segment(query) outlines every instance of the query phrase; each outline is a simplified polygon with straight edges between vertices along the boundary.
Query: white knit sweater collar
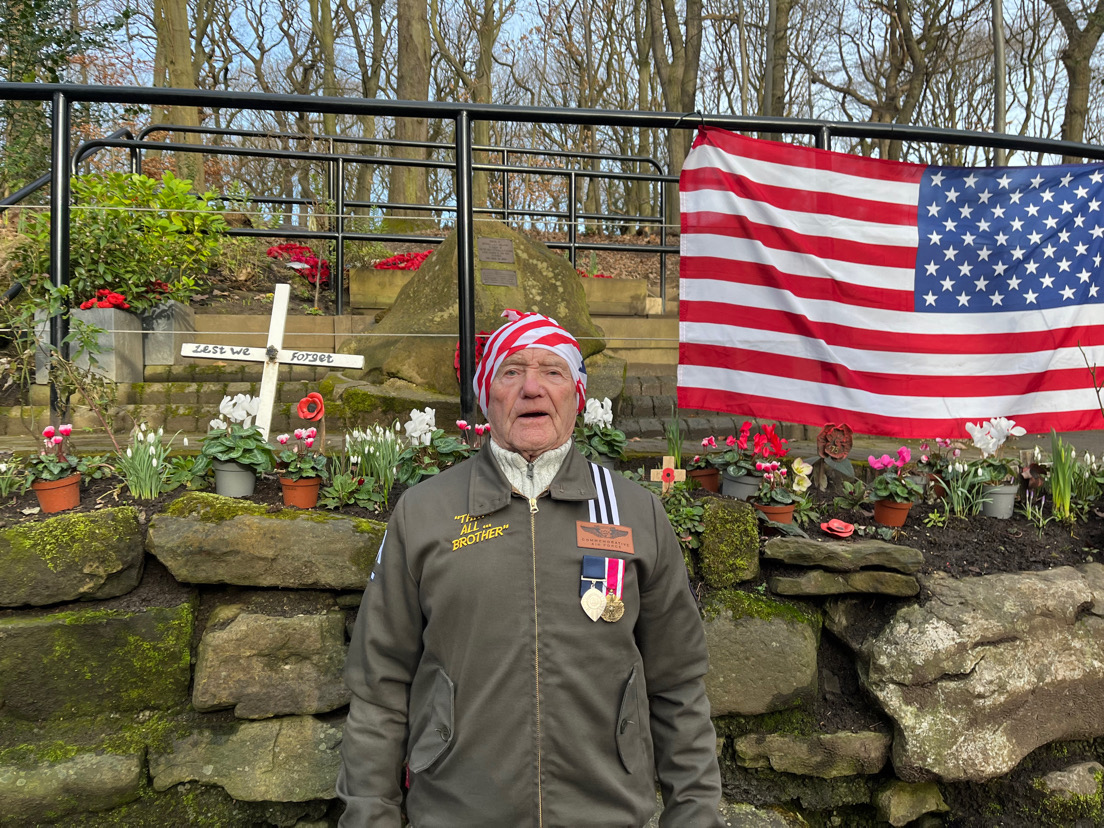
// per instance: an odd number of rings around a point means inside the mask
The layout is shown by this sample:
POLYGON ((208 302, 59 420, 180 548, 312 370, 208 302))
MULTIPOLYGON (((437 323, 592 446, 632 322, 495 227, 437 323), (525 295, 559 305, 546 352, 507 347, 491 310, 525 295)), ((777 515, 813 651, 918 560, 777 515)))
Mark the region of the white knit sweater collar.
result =
POLYGON ((561 446, 547 451, 540 455, 531 463, 518 453, 501 447, 492 439, 490 445, 493 457, 513 488, 526 498, 531 499, 535 498, 547 489, 558 472, 572 445, 571 437, 561 446))

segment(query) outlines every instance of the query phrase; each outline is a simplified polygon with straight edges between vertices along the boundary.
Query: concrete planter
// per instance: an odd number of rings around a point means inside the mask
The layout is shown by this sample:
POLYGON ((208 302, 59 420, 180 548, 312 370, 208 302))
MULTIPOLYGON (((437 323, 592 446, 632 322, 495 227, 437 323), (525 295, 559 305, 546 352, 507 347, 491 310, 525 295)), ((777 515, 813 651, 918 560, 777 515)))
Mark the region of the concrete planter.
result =
POLYGON ((180 353, 181 347, 185 342, 192 340, 196 328, 194 311, 188 306, 177 301, 172 300, 140 314, 143 336, 144 364, 149 365, 172 365, 181 361, 180 353))
MULTIPOLYGON (((122 383, 141 383, 144 379, 143 333, 141 319, 133 312, 112 308, 92 308, 85 310, 71 310, 71 318, 102 329, 96 339, 99 351, 95 356, 97 364, 95 371, 110 381, 122 383)), ((36 358, 36 383, 43 384, 47 383, 47 349, 39 348, 36 358)), ((36 329, 41 341, 45 342, 49 336, 48 320, 43 316, 36 316, 36 329)), ((89 363, 86 354, 74 360, 79 367, 86 367, 89 363)))

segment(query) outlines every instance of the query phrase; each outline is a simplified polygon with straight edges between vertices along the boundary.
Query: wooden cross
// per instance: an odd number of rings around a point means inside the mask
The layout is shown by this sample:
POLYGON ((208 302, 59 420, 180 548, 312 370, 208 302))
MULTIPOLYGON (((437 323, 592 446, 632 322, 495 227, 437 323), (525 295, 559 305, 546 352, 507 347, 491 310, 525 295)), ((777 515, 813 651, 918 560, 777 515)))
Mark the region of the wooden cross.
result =
POLYGON ((185 357, 218 359, 222 360, 264 362, 256 423, 266 440, 268 439, 277 388, 278 369, 280 364, 354 368, 363 368, 365 357, 358 355, 337 354, 283 349, 283 343, 290 291, 288 283, 275 284, 273 307, 268 335, 268 343, 265 348, 187 343, 182 345, 181 355, 185 357))
POLYGON ((685 470, 678 468, 674 468, 674 456, 664 456, 662 460, 662 468, 651 471, 650 476, 651 481, 656 482, 662 482, 662 491, 665 495, 669 490, 674 482, 683 482, 686 478, 686 474, 685 470))

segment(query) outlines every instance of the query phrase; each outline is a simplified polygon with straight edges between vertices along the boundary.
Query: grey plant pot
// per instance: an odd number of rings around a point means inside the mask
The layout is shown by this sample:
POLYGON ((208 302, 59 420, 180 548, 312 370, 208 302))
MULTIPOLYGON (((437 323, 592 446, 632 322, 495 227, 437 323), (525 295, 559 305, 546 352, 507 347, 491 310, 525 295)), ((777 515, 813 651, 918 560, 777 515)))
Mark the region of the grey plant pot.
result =
POLYGON ((232 461, 217 461, 212 461, 215 477, 215 489, 217 494, 229 497, 247 497, 252 495, 255 489, 256 479, 256 471, 251 467, 232 461))
POLYGON ((737 477, 731 477, 723 472, 721 478, 721 494, 740 500, 746 500, 757 492, 762 481, 759 477, 752 475, 744 475, 737 477))
POLYGON ((1010 519, 1014 511, 1016 496, 1019 489, 1018 484, 1008 484, 1004 485, 985 486, 984 492, 985 502, 982 503, 981 511, 983 515, 1000 519, 1010 519))

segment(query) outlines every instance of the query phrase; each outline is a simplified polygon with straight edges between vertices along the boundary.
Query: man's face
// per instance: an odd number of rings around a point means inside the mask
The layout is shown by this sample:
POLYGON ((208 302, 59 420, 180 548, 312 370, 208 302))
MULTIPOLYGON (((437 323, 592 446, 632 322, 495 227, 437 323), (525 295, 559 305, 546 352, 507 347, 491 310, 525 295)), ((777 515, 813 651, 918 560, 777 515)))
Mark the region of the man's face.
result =
POLYGON ((515 451, 531 461, 544 452, 562 445, 572 433, 576 421, 577 401, 575 386, 568 366, 564 359, 552 352, 541 348, 528 348, 510 355, 500 365, 491 384, 487 412, 494 440, 502 447, 515 451))

